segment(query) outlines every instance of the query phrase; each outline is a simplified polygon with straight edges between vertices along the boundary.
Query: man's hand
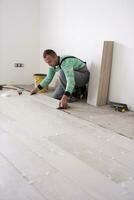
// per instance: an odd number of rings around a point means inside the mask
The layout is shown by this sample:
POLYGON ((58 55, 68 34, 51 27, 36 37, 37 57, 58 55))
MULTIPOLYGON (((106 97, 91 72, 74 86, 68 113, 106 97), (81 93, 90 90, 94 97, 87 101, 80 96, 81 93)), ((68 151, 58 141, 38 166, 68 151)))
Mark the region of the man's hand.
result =
POLYGON ((68 97, 65 95, 63 95, 59 103, 59 107, 62 108, 67 109, 67 103, 68 97))
POLYGON ((35 94, 38 92, 38 88, 37 87, 35 88, 31 91, 30 95, 34 95, 35 94))

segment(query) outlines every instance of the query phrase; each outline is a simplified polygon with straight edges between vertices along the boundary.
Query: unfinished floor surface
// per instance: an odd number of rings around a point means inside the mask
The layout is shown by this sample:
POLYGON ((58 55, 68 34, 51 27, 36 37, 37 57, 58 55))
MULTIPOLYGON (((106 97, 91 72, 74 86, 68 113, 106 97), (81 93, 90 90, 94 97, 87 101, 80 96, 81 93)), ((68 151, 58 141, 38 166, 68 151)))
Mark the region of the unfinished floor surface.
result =
MULTIPOLYGON (((20 96, 0 97, 0 200, 87 200, 134 200, 134 140, 116 133, 115 128, 111 128, 99 126, 91 121, 86 120, 81 118, 79 113, 75 110, 64 112, 56 109, 58 102, 47 96, 41 95, 30 96, 27 92, 20 96), (70 115, 71 111, 76 116, 70 115)), ((93 114, 84 112, 91 118, 93 114)))

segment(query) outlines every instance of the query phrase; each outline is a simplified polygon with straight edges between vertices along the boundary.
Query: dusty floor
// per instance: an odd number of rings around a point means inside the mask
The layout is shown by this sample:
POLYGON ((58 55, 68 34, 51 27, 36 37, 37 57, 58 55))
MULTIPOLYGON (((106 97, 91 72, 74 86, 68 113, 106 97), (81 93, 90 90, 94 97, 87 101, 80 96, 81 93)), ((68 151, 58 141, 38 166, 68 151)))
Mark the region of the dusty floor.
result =
MULTIPOLYGON (((77 117, 93 123, 99 126, 107 129, 112 130, 117 133, 121 135, 123 135, 131 139, 134 139, 134 112, 129 111, 124 113, 118 112, 113 109, 108 105, 107 106, 103 106, 97 107, 89 105, 86 102, 86 100, 83 100, 70 104, 71 109, 67 110, 66 112, 77 117)), ((52 88, 51 91, 47 94, 45 95, 52 96, 52 88)))
POLYGON ((76 199, 79 200, 134 200, 134 139, 134 112, 118 113, 107 107, 96 108, 81 102, 71 104, 71 108, 65 112, 55 109, 59 103, 55 100, 45 95, 30 96, 26 91, 20 96, 0 97, 0 200, 72 200, 76 199))
POLYGON ((72 104, 72 108, 69 112, 73 115, 83 119, 91 122, 101 127, 112 130, 117 133, 125 136, 131 138, 129 139, 134 139, 134 112, 126 112, 124 113, 118 112, 113 109, 108 105, 109 106, 96 107, 88 105, 84 102, 77 102, 74 104, 72 104))

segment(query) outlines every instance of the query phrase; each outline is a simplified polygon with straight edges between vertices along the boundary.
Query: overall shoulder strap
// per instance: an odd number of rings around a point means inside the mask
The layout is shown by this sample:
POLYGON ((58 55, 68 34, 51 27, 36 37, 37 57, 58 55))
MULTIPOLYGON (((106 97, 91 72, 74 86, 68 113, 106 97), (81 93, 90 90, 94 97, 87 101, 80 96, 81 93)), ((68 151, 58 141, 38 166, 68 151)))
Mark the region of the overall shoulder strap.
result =
POLYGON ((59 64, 60 69, 61 67, 61 66, 64 60, 68 59, 69 58, 76 58, 80 60, 81 61, 86 64, 87 63, 78 58, 73 56, 68 56, 64 58, 63 58, 59 64))

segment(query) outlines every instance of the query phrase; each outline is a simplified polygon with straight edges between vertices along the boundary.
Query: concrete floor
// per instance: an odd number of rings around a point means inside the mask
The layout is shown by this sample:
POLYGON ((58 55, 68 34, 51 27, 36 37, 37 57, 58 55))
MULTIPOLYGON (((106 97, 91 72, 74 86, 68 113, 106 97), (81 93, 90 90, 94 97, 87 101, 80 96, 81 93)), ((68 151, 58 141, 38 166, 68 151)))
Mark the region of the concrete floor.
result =
MULTIPOLYGON (((106 106, 99 106, 101 107, 92 106, 86 103, 86 100, 83 100, 70 104, 71 108, 67 110, 64 111, 69 114, 70 114, 79 118, 93 123, 105 129, 105 128, 111 130, 119 134, 127 137, 131 139, 134 139, 134 112, 130 112, 132 111, 122 113, 116 111, 108 105, 106 106)), ((52 87, 51 89, 46 95, 51 97, 53 92, 52 87)))
POLYGON ((134 116, 133 112, 119 113, 114 111, 108 107, 97 108, 87 105, 83 102, 70 104, 71 108, 65 112, 55 109, 59 102, 47 96, 43 95, 28 96, 30 94, 24 91, 22 96, 0 97, 0 200, 72 200, 76 199, 79 200, 134 200, 134 139, 134 124, 133 122, 134 116))
POLYGON ((121 135, 123 135, 131 139, 134 139, 134 112, 126 112, 124 113, 118 112, 111 108, 109 105, 105 106, 97 107, 86 104, 86 102, 82 101, 81 102, 77 102, 74 104, 72 104, 72 108, 68 112, 73 115, 88 121, 93 123, 99 126, 107 129, 112 130, 117 133, 121 135))

